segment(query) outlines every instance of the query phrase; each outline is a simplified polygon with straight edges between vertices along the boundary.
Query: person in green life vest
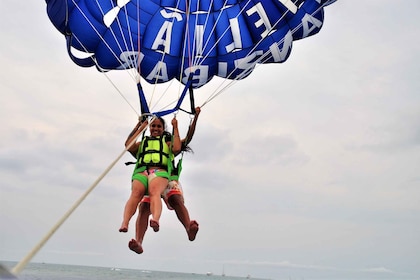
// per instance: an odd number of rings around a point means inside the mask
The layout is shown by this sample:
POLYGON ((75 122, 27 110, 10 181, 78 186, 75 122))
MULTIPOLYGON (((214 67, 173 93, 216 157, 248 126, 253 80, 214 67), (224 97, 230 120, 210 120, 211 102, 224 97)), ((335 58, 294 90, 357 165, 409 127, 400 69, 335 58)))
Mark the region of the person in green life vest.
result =
MULTIPOLYGON (((185 228, 189 240, 194 241, 199 228, 199 223, 195 220, 190 220, 189 212, 186 206, 185 206, 183 193, 179 177, 181 171, 181 167, 182 159, 173 170, 169 180, 170 181, 164 192, 161 194, 169 210, 174 210, 179 220, 185 228)), ((130 240, 128 245, 129 249, 139 254, 143 253, 142 243, 148 226, 148 222, 150 214, 150 201, 148 196, 144 196, 139 205, 139 211, 136 223, 136 238, 130 240)), ((192 151, 188 145, 190 143, 195 132, 197 120, 201 110, 200 106, 195 109, 194 118, 191 123, 188 130, 187 135, 184 139, 181 140, 181 150, 188 152, 192 151)))
POLYGON ((136 211, 138 205, 145 194, 148 194, 150 198, 150 210, 152 217, 150 221, 150 225, 155 232, 159 231, 159 221, 162 210, 161 194, 165 189, 169 181, 168 165, 172 160, 171 155, 178 154, 181 150, 181 142, 178 129, 178 123, 175 117, 171 121, 173 128, 173 139, 169 138, 167 131, 165 134, 165 121, 161 118, 154 119, 150 126, 150 136, 143 137, 140 142, 132 143, 144 129, 148 123, 147 121, 140 121, 130 134, 125 143, 127 149, 132 155, 136 155, 137 161, 132 177, 132 184, 130 197, 127 201, 124 209, 123 220, 119 232, 128 232, 129 221, 136 211))

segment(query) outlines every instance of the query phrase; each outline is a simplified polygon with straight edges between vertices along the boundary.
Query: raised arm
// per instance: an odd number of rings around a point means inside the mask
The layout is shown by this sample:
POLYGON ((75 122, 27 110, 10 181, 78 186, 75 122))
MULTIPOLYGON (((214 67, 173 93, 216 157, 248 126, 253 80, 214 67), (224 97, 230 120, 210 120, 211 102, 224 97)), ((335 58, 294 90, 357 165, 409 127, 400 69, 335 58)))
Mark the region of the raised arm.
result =
POLYGON ((195 109, 195 113, 194 118, 192 122, 189 127, 186 138, 182 139, 182 142, 184 142, 186 147, 191 141, 195 132, 197 120, 199 115, 201 111, 201 109, 200 107, 196 107, 195 109))
POLYGON ((130 153, 131 153, 135 158, 140 144, 135 142, 139 135, 139 134, 143 132, 145 128, 148 124, 148 120, 144 121, 139 120, 139 121, 131 132, 128 136, 125 142, 125 146, 130 153))
POLYGON ((174 117, 171 122, 173 127, 173 141, 171 149, 172 149, 172 153, 175 155, 181 152, 181 142, 178 127, 178 123, 176 118, 174 117))

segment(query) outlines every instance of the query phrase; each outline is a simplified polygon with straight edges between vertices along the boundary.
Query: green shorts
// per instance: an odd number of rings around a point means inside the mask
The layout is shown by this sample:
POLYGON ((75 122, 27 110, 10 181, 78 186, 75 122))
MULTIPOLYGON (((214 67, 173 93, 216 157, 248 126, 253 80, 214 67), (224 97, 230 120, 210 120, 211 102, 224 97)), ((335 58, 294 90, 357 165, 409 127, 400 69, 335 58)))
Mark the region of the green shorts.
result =
POLYGON ((143 167, 142 167, 135 169, 133 174, 132 176, 132 180, 136 180, 143 184, 145 187, 145 195, 149 194, 148 193, 148 187, 150 183, 154 178, 159 177, 165 178, 168 179, 169 175, 167 171, 163 169, 157 168, 152 168, 148 170, 143 167))

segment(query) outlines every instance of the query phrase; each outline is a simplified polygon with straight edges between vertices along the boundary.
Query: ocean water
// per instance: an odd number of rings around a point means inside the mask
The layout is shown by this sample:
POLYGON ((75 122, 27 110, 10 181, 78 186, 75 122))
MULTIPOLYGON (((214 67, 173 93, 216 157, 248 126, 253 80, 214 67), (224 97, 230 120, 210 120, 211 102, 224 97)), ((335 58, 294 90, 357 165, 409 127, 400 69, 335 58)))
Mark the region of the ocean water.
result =
MULTIPOLYGON (((151 280, 155 279, 164 280, 213 280, 217 279, 222 280, 233 280, 248 279, 245 277, 235 277, 227 276, 202 274, 153 271, 129 269, 84 266, 55 264, 35 263, 29 263, 18 276, 18 280, 79 280, 83 279, 88 280, 127 280, 134 279, 139 280, 146 279, 151 280)), ((16 263, 8 262, 1 262, 2 266, 10 270, 11 270, 16 263)), ((5 279, 1 275, 0 279, 5 279)))

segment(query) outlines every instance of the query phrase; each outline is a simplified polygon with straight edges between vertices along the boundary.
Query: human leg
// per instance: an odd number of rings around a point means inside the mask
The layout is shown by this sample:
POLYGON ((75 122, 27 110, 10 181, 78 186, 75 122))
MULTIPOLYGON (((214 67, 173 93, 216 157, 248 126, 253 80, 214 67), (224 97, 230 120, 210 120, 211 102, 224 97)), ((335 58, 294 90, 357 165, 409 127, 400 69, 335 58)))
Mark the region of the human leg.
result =
POLYGON ((132 187, 130 196, 126 203, 124 210, 123 219, 123 221, 119 230, 121 232, 127 232, 128 230, 129 221, 136 211, 137 207, 145 193, 146 189, 145 185, 141 182, 137 180, 133 180, 132 183, 132 187))
POLYGON ((162 209, 161 194, 166 187, 168 183, 168 179, 164 177, 156 177, 152 179, 154 180, 149 181, 149 189, 150 205, 150 209, 152 217, 150 221, 150 225, 153 229, 155 232, 159 231, 159 220, 161 215, 162 209))
POLYGON ((146 231, 148 227, 148 222, 150 214, 151 214, 150 209, 150 203, 149 201, 145 202, 144 201, 140 203, 139 208, 139 213, 136 222, 136 240, 141 243, 142 243, 146 231))
POLYGON ((147 202, 143 199, 138 208, 139 208, 139 213, 137 217, 136 224, 136 237, 135 239, 131 239, 128 245, 130 249, 131 250, 139 254, 143 252, 142 244, 144 236, 146 232, 148 225, 148 221, 150 213, 150 205, 147 198, 147 202))
POLYGON ((182 196, 177 194, 176 194, 169 196, 168 201, 169 205, 174 209, 179 221, 183 224, 183 226, 187 229, 190 222, 190 218, 189 213, 183 202, 182 196))
POLYGON ((188 237, 190 241, 194 241, 197 233, 199 229, 199 224, 194 220, 190 220, 189 212, 188 211, 184 203, 183 195, 175 194, 169 197, 168 200, 169 205, 174 209, 179 220, 183 225, 187 232, 188 237))

